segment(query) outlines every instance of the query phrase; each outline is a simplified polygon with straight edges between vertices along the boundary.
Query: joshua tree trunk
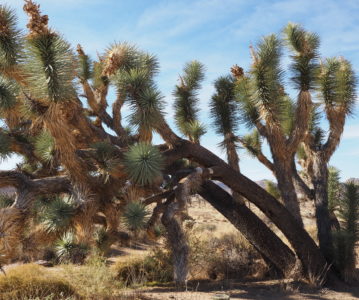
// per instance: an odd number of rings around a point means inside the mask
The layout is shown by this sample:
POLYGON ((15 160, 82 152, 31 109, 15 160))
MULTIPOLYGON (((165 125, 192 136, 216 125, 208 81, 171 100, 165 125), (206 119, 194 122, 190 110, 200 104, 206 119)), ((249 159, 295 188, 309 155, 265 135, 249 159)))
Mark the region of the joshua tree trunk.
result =
MULTIPOLYGON (((232 189, 240 194, 258 207, 265 215, 271 219, 274 223, 283 233, 291 244, 303 266, 304 272, 308 275, 309 273, 322 274, 327 267, 327 262, 323 255, 313 240, 301 225, 296 221, 291 213, 276 199, 255 183, 242 174, 238 173, 230 167, 221 159, 200 145, 177 139, 177 149, 170 150, 165 153, 167 160, 175 161, 177 159, 183 157, 187 157, 208 168, 212 168, 212 178, 220 180, 232 189)), ((330 280, 336 280, 335 276, 330 270, 327 275, 330 280)))
POLYGON ((245 237, 259 252, 265 260, 271 263, 286 276, 294 268, 296 261, 295 255, 288 246, 283 243, 252 211, 243 204, 239 203, 225 191, 213 182, 206 180, 198 193, 206 200, 235 226, 245 237))
POLYGON ((331 230, 331 220, 328 208, 328 171, 327 164, 324 158, 322 157, 321 152, 313 154, 313 167, 314 175, 313 182, 315 194, 316 219, 318 231, 319 246, 328 262, 328 263, 332 263, 333 259, 333 248, 331 230))
POLYGON ((301 226, 303 226, 302 218, 301 218, 299 202, 297 196, 294 184, 292 178, 293 178, 292 165, 291 167, 292 160, 278 159, 274 158, 275 164, 274 162, 274 167, 276 176, 278 183, 278 187, 280 191, 282 199, 283 199, 285 206, 288 210, 294 217, 301 226))
POLYGON ((188 271, 188 260, 189 248, 185 234, 182 227, 182 223, 180 219, 180 216, 176 216, 176 212, 178 211, 178 203, 170 203, 167 207, 162 217, 162 223, 166 228, 168 236, 168 240, 172 249, 173 260, 174 266, 174 280, 178 287, 184 287, 186 283, 188 271))

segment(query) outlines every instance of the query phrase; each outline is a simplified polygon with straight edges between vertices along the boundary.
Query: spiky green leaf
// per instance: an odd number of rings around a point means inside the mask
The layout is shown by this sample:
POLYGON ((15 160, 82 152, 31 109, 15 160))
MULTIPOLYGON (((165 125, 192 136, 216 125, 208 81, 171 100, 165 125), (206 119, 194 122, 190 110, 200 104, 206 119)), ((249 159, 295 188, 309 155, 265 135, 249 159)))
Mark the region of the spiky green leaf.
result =
POLYGON ((130 124, 135 127, 145 129, 151 131, 161 119, 163 112, 163 108, 164 106, 163 101, 163 97, 159 91, 153 88, 147 88, 137 94, 136 99, 131 101, 131 108, 132 113, 128 117, 130 124))
POLYGON ((145 228, 145 226, 148 220, 149 214, 149 212, 143 204, 137 201, 135 201, 127 204, 124 211, 123 218, 126 225, 131 231, 137 232, 145 228))
POLYGON ((76 208, 74 204, 71 199, 66 197, 64 198, 59 197, 55 197, 55 199, 49 202, 43 209, 40 216, 40 222, 44 227, 46 231, 51 232, 60 232, 68 229, 71 223, 71 221, 76 212, 76 208))
POLYGON ((47 162, 51 161, 53 158, 55 149, 55 145, 54 140, 50 133, 48 131, 44 131, 38 135, 35 140, 35 153, 43 160, 47 162))
POLYGON ((177 85, 173 93, 175 98, 174 104, 175 114, 175 118, 176 124, 179 129, 184 135, 189 136, 188 128, 187 124, 198 120, 198 114, 199 110, 198 105, 199 100, 198 97, 198 91, 204 78, 204 67, 199 61, 193 61, 186 64, 183 70, 182 76, 180 77, 181 83, 177 85))
POLYGON ((5 133, 7 132, 0 131, 0 161, 10 157, 11 153, 12 153, 11 146, 11 141, 10 137, 5 133))
POLYGON ((284 33, 287 44, 295 54, 290 57, 293 61, 291 68, 293 75, 292 80, 297 88, 303 91, 307 91, 315 87, 316 78, 318 73, 318 49, 320 44, 318 34, 307 32, 299 25, 290 23, 284 28, 284 33))
POLYGON ((141 185, 145 185, 153 183, 161 174, 161 169, 162 171, 164 161, 162 156, 160 152, 157 148, 150 144, 143 143, 139 143, 130 147, 129 151, 125 155, 125 161, 124 161, 126 169, 131 181, 137 184, 141 185))
POLYGON ((85 55, 80 55, 78 58, 78 76, 79 76, 81 80, 87 80, 91 79, 93 75, 92 64, 90 57, 88 55, 84 54, 85 55))
POLYGON ((243 145, 251 156, 256 157, 262 150, 262 141, 261 137, 259 133, 255 128, 250 134, 244 136, 243 139, 244 142, 243 145))
POLYGON ((0 111, 6 111, 12 108, 16 105, 17 101, 16 97, 18 93, 18 88, 16 84, 12 81, 7 79, 2 76, 0 76, 0 111))
POLYGON ((0 40, 0 69, 4 70, 13 66, 17 64, 21 55, 22 51, 22 39, 21 32, 17 28, 17 18, 14 11, 8 7, 4 5, 0 5, 0 40))
POLYGON ((37 98, 42 99, 46 99, 51 102, 68 101, 73 99, 76 95, 74 85, 75 73, 74 69, 75 65, 75 59, 69 44, 59 36, 53 33, 46 34, 38 35, 28 39, 27 46, 27 63, 26 65, 31 92, 37 98))
POLYGON ((238 128, 239 121, 238 118, 238 103, 234 100, 235 94, 234 92, 235 88, 235 79, 231 76, 222 76, 215 81, 215 87, 216 91, 214 95, 212 96, 210 104, 210 110, 211 116, 213 120, 213 126, 215 129, 217 134, 219 134, 223 136, 229 133, 234 133, 238 128))

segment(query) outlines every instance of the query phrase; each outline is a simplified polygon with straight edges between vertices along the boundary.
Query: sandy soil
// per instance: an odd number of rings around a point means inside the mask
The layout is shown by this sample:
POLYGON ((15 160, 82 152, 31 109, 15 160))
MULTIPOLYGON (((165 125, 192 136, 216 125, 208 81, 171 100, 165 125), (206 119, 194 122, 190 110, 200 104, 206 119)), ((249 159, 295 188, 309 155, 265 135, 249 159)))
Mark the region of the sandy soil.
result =
POLYGON ((231 287, 222 289, 218 286, 209 287, 204 285, 203 290, 200 286, 197 291, 189 290, 186 292, 180 292, 172 289, 160 288, 155 288, 144 290, 142 293, 150 299, 163 300, 167 299, 178 300, 213 300, 215 295, 220 294, 224 294, 230 296, 230 299, 243 299, 250 300, 254 299, 267 300, 285 300, 289 299, 296 300, 332 300, 336 299, 345 300, 359 299, 359 287, 340 291, 335 291, 327 289, 314 290, 301 286, 297 283, 284 284, 283 281, 275 281, 250 282, 242 283, 231 283, 231 287))

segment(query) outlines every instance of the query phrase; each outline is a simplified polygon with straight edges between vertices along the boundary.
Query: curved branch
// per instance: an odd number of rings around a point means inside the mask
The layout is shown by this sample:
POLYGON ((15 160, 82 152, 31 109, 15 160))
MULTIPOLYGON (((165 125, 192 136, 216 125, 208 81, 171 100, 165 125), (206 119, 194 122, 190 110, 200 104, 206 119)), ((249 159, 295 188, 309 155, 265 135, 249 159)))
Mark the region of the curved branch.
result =
POLYGON ((330 158, 333 154, 338 146, 340 142, 341 137, 343 133, 344 129, 346 113, 344 109, 342 107, 337 110, 333 109, 328 109, 326 110, 327 116, 327 118, 329 122, 329 135, 327 140, 325 144, 323 145, 322 150, 324 155, 324 159, 328 162, 330 158))
POLYGON ((31 179, 30 179, 22 173, 17 171, 0 171, 0 188, 3 187, 11 186, 17 188, 15 189, 20 189, 31 184, 31 179))
POLYGON ((117 98, 113 104, 112 111, 113 109, 113 124, 112 128, 122 140, 127 140, 128 136, 127 132, 126 132, 121 123, 122 118, 121 113, 121 109, 124 103, 125 99, 125 95, 124 95, 120 92, 117 93, 117 98))
POLYGON ((20 172, 16 171, 0 171, 0 187, 11 186, 17 188, 17 196, 13 205, 15 207, 19 209, 24 210, 28 209, 33 201, 37 196, 42 195, 65 193, 69 193, 71 190, 71 185, 70 181, 67 176, 61 176, 49 177, 38 179, 31 179, 27 176, 20 172))

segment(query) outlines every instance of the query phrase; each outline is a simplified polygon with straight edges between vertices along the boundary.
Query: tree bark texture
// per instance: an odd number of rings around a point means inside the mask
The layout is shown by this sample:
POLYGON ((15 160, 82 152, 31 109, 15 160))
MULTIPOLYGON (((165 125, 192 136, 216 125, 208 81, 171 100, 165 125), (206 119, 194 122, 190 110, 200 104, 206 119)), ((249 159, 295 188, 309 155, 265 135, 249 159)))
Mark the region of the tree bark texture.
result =
POLYGON ((288 210, 294 217, 299 224, 303 227, 303 222, 301 216, 299 203, 296 192, 295 187, 292 179, 293 175, 291 161, 286 161, 279 159, 274 158, 275 164, 274 162, 274 167, 277 180, 278 184, 278 188, 281 194, 281 198, 282 198, 285 206, 288 210))
POLYGON ((333 243, 331 231, 331 220, 328 207, 328 173, 327 164, 323 157, 319 154, 315 154, 313 158, 313 168, 314 174, 313 183, 315 194, 315 200, 316 218, 318 233, 319 246, 325 257, 330 265, 333 261, 333 243))
POLYGON ((178 203, 174 202, 168 205, 163 215, 161 220, 167 231, 168 240, 171 247, 173 257, 174 273, 174 281, 178 287, 185 287, 188 273, 188 261, 189 247, 187 241, 187 239, 182 227, 182 221, 180 220, 180 216, 176 215, 178 208, 178 203))

